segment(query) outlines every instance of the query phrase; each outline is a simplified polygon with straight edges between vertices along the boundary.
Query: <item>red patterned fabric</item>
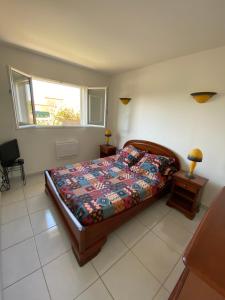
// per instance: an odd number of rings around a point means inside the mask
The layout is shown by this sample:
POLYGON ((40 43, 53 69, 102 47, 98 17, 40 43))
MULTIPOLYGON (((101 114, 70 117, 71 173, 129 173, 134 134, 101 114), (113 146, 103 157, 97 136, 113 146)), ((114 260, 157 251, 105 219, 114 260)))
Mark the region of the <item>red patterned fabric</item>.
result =
POLYGON ((165 156, 158 155, 147 153, 145 153, 144 157, 142 157, 140 161, 129 169, 134 172, 137 173, 141 173, 147 175, 153 173, 159 173, 164 176, 167 176, 176 171, 174 164, 175 160, 174 158, 165 157, 165 156))
POLYGON ((145 152, 142 151, 138 149, 131 145, 125 147, 120 151, 119 156, 119 161, 120 159, 123 163, 124 162, 130 166, 131 166, 135 164, 144 156, 145 152))

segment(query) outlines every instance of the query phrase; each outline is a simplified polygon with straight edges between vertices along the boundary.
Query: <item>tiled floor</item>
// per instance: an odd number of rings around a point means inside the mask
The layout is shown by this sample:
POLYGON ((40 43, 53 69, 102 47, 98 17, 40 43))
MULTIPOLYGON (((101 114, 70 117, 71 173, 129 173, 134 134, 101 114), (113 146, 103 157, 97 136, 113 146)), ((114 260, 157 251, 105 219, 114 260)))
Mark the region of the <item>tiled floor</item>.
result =
POLYGON ((44 180, 43 175, 36 175, 28 178, 25 188, 16 181, 10 191, 2 194, 0 210, 1 214, 1 248, 3 292, 4 300, 97 300, 119 299, 124 300, 149 299, 160 300, 167 299, 183 269, 181 255, 205 211, 203 208, 192 222, 178 212, 166 206, 165 198, 157 202, 109 236, 107 241, 99 255, 83 267, 79 267, 71 249, 70 242, 60 217, 51 201, 44 192, 44 180))

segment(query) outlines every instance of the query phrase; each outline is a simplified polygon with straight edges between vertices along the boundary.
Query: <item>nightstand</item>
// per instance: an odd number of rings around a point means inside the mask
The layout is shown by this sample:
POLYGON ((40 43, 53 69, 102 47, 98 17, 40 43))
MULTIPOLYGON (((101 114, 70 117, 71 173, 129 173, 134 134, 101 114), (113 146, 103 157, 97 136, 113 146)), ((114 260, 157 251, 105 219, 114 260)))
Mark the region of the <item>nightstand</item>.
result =
POLYGON ((108 156, 115 155, 116 153, 116 147, 112 145, 102 144, 104 145, 100 145, 100 158, 106 157, 108 156))
POLYGON ((172 190, 172 194, 167 203, 167 205, 175 208, 184 213, 188 218, 193 219, 198 211, 199 211, 201 195, 204 187, 208 180, 208 179, 195 175, 195 179, 190 179, 186 177, 186 171, 181 170, 173 174, 172 190))

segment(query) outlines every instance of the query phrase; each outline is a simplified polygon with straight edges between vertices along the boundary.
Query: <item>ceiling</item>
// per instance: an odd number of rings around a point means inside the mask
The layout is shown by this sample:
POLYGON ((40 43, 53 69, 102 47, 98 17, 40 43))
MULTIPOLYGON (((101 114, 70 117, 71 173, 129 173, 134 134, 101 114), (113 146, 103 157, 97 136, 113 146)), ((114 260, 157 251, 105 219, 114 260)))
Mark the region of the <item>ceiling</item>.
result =
POLYGON ((37 0, 0 0, 0 40, 18 46, 35 51, 106 73, 113 74, 145 66, 157 62, 225 45, 225 0, 37 0))

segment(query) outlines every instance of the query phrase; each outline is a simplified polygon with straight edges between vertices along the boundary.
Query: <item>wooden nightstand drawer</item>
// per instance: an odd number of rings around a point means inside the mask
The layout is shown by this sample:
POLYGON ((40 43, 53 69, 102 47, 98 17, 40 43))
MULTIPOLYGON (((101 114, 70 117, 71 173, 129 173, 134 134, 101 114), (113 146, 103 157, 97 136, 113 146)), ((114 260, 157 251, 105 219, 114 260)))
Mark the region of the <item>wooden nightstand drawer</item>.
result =
POLYGON ((192 191, 190 192, 197 193, 199 191, 199 187, 190 183, 179 180, 176 179, 175 181, 175 185, 187 190, 192 191))

